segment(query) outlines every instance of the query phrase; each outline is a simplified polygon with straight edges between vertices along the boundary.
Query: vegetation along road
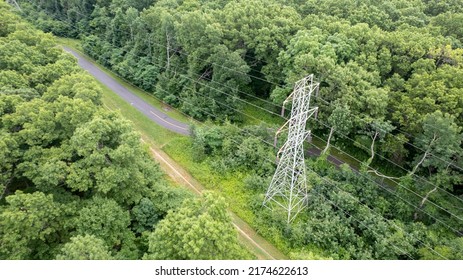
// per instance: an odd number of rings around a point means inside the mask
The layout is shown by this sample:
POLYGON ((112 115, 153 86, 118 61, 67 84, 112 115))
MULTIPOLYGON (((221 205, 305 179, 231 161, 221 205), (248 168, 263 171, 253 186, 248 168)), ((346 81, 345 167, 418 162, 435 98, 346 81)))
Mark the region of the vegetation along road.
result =
POLYGON ((160 110, 152 106, 144 101, 122 85, 101 70, 92 63, 73 50, 66 47, 64 49, 76 57, 78 61, 79 66, 86 70, 98 80, 104 84, 110 89, 121 97, 149 118, 164 127, 174 132, 185 135, 189 135, 189 125, 178 121, 172 118, 160 110))

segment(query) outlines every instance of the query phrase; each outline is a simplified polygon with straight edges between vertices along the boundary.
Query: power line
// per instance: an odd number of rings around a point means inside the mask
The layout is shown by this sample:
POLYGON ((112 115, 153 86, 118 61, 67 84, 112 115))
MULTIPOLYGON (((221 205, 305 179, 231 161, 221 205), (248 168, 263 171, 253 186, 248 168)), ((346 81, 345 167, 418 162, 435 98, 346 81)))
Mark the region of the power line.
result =
MULTIPOLYGON (((345 215, 351 217, 355 220, 360 224, 371 230, 377 237, 381 237, 378 233, 366 224, 365 223, 365 222, 360 220, 338 205, 331 200, 322 195, 318 192, 313 189, 312 189, 315 194, 327 201, 337 209, 341 210, 345 215)), ((392 243, 390 245, 402 253, 406 255, 411 259, 413 260, 413 257, 408 253, 398 247, 392 243)), ((447 259, 444 257, 436 252, 436 254, 440 256, 444 259, 447 259)), ((427 248, 431 249, 434 253, 436 251, 435 250, 429 247, 427 248)), ((368 207, 365 207, 371 211, 372 211, 372 209, 368 207)), ((400 229, 405 232, 403 228, 400 229)), ((322 177, 318 177, 323 179, 325 179, 322 177)), ((409 245, 411 245, 410 242, 409 245)))
MULTIPOLYGON (((270 146, 272 146, 272 143, 270 143, 264 140, 259 137, 256 138, 270 146)), ((431 250, 435 252, 435 250, 431 248, 424 243, 420 240, 415 237, 411 236, 416 239, 421 243, 426 246, 431 250)), ((211 113, 206 111, 205 110, 201 108, 205 113, 210 115, 214 118, 218 118, 218 117, 211 113)), ((405 254, 410 258, 413 259, 409 254, 405 252, 393 245, 395 247, 401 251, 405 254)), ((232 138, 231 140, 236 144, 238 145, 242 144, 232 138)), ((403 231, 403 229, 398 226, 394 223, 392 221, 392 225, 393 223, 396 228, 398 228, 403 231)), ((326 181, 326 179, 315 172, 314 173, 316 174, 321 178, 326 181)), ((382 217, 386 222, 391 223, 391 221, 388 220, 383 217, 382 217)), ((335 204, 334 204, 337 208, 342 210, 342 208, 335 204)), ((267 159, 266 160, 272 164, 273 164, 273 162, 267 159)), ((446 258, 437 253, 437 252, 435 253, 443 258, 446 258)), ((366 208, 371 210, 372 209, 365 205, 366 208)), ((247 132, 242 129, 238 129, 244 132, 247 132)), ((328 200, 333 204, 332 200, 326 199, 328 200)), ((165 91, 166 93, 168 92, 160 88, 160 90, 165 91)), ((188 103, 188 101, 184 100, 183 99, 184 102, 188 103)), ((195 104, 189 103, 190 105, 194 105, 195 104)), ((357 220, 354 216, 353 218, 357 220)), ((350 193, 348 194, 352 196, 350 193)), ((363 222, 358 221, 361 223, 363 222)), ((368 227, 367 225, 364 226, 368 227)), ((204 122, 203 125, 205 125, 204 122)), ((249 134, 247 135, 252 135, 250 134, 249 134)))
POLYGON ((153 65, 155 65, 154 63, 153 65))
MULTIPOLYGON (((423 180, 429 184, 443 191, 449 195, 450 195, 463 202, 463 199, 462 199, 457 196, 438 186, 422 177, 419 176, 415 174, 412 174, 415 178, 423 180)), ((378 156, 390 163, 400 168, 405 171, 410 172, 410 171, 406 169, 387 158, 378 153, 378 156)), ((357 144, 365 149, 369 149, 363 145, 362 144, 357 142, 353 139, 341 132, 337 132, 340 134, 347 139, 348 139, 354 143, 358 143, 357 144)), ((314 120, 318 122, 327 128, 331 128, 330 126, 323 122, 317 119, 314 120)), ((379 171, 377 170, 370 167, 373 171, 379 171)))
MULTIPOLYGON (((373 212, 377 215, 379 216, 385 221, 390 224, 392 223, 396 228, 407 233, 405 230, 393 222, 389 220, 388 220, 381 215, 377 213, 357 199, 357 200, 360 204, 364 205, 365 208, 368 209, 373 212)), ((410 235, 413 238, 438 255, 444 259, 446 258, 441 255, 432 248, 427 245, 421 240, 414 236, 410 235)), ((341 210, 347 215, 349 214, 339 206, 337 205, 331 200, 323 196, 314 190, 319 195, 326 200, 327 200, 337 208, 341 210)), ((333 183, 329 181, 319 174, 312 170, 311 172, 317 175, 317 177, 331 184, 333 184, 333 183)), ((400 251, 405 254, 410 258, 413 259, 410 255, 394 245, 391 246, 393 246, 400 251)), ((272 144, 258 137, 257 139, 258 139, 264 143, 272 147, 272 144)), ((208 114, 212 116, 211 117, 217 118, 218 117, 213 114, 206 111, 204 111, 208 114)), ((235 144, 239 145, 242 143, 237 142, 235 139, 231 138, 231 139, 235 144)), ((271 161, 268 159, 264 159, 267 161, 272 164, 274 164, 275 163, 271 161)), ((354 217, 352 217, 360 223, 363 224, 363 222, 362 222, 354 217)), ((347 193, 352 197, 355 199, 350 193, 343 190, 341 190, 347 193)), ((203 123, 204 126, 211 128, 211 126, 209 126, 203 123)), ((241 128, 237 128, 241 131, 245 130, 241 128)), ((373 232, 378 236, 379 236, 374 230, 373 232)), ((335 187, 339 189, 339 187, 335 186, 335 187)), ((368 228, 368 225, 364 226, 368 228)), ((190 103, 190 105, 194 105, 192 104, 190 103)), ((251 135, 253 134, 249 134, 247 135, 251 135)))
MULTIPOLYGON (((228 68, 222 65, 207 61, 207 60, 199 58, 200 57, 194 57, 196 58, 203 61, 207 62, 222 68, 231 70, 235 72, 253 77, 253 76, 243 72, 235 70, 235 69, 228 68)), ((463 171, 463 168, 459 167, 455 163, 446 161, 431 153, 428 154, 440 160, 445 163, 449 164, 459 169, 459 170, 463 171)), ((279 116, 276 113, 259 106, 246 101, 242 101, 250 105, 265 111, 274 115, 279 116)), ((424 152, 425 151, 415 145, 408 141, 406 143, 415 148, 424 152)), ((398 136, 390 132, 388 132, 379 128, 379 129, 388 134, 389 134, 398 139, 398 136)), ((152 43, 161 47, 166 48, 166 46, 153 42, 152 43)), ((238 92, 246 94, 247 96, 256 97, 254 96, 253 96, 238 90, 238 92)), ((181 53, 187 56, 191 56, 183 52, 179 51, 179 53, 181 53)), ((320 97, 317 98, 319 98, 325 102, 330 103, 320 97)), ((281 87, 281 86, 275 83, 272 83, 275 85, 281 87)), ((268 101, 265 102, 270 103, 274 105, 276 105, 275 104, 268 101)), ((264 75, 266 75, 264 73, 260 72, 258 72, 264 75)), ((266 82, 271 83, 270 81, 265 80, 266 82)), ((265 100, 260 98, 259 98, 260 101, 265 100)), ((365 122, 364 120, 360 119, 361 120, 365 122)))
MULTIPOLYGON (((393 222, 385 218, 381 215, 374 211, 366 205, 353 196, 352 194, 341 189, 337 186, 332 183, 334 182, 329 181, 324 177, 315 172, 316 171, 309 171, 317 175, 317 177, 336 187, 338 189, 349 194, 353 198, 360 204, 364 206, 364 207, 380 217, 386 222, 393 225, 396 228, 406 233, 420 243, 432 251, 437 255, 444 259, 446 258, 440 254, 421 240, 414 236, 408 233, 402 228, 393 222)), ((350 215, 343 208, 336 204, 331 200, 325 197, 315 190, 311 189, 318 195, 328 201, 338 209, 342 210, 346 215, 350 215)), ((392 246, 408 256, 410 259, 414 259, 409 254, 405 252, 401 249, 392 244, 392 246)), ((265 144, 272 146, 272 144, 262 140, 264 139, 257 138, 265 144)), ((235 144, 239 145, 242 144, 232 138, 231 139, 235 144)), ((362 225, 364 223, 351 215, 350 216, 356 220, 362 225)), ((264 159, 272 164, 274 164, 271 160, 264 159)), ((370 227, 367 225, 363 225, 367 228, 370 227)), ((243 129, 238 128, 239 130, 244 131, 243 129)), ((379 235, 373 230, 378 237, 379 235)), ((212 117, 216 117, 212 114, 211 115, 212 117)), ((205 125, 210 128, 212 127, 205 125)), ((209 114, 211 113, 205 112, 209 114)))
MULTIPOLYGON (((280 79, 277 83, 257 77, 253 76, 248 73, 243 72, 235 69, 231 69, 219 64, 203 59, 199 57, 194 57, 197 59, 211 64, 219 67, 233 71, 237 73, 243 74, 253 78, 260 79, 264 82, 282 88, 281 83, 286 83, 286 81, 280 79)), ((249 95, 250 97, 258 99, 269 104, 277 106, 276 104, 265 99, 260 98, 254 95, 249 95)), ((247 55, 244 52, 243 56, 250 58, 255 59, 264 63, 268 64, 268 62, 263 59, 258 59, 255 57, 247 55)), ((188 56, 192 56, 180 50, 175 50, 175 52, 183 54, 188 57, 188 56)), ((250 70, 256 72, 265 76, 266 74, 260 71, 251 68, 250 70)), ((69 25, 71 25, 70 23, 59 19, 51 15, 47 15, 52 17, 69 25)), ((152 43, 167 49, 167 47, 161 44, 154 42, 150 42, 152 43)), ((83 14, 77 11, 74 11, 86 18, 88 15, 83 14)), ((115 30, 128 33, 130 32, 126 30, 116 29, 115 30)), ((173 16, 178 16, 180 12, 176 12, 171 14, 173 16)), ((289 86, 286 86, 285 89, 293 89, 289 86)), ((177 39, 174 35, 172 39, 177 39)), ((246 94, 246 93, 241 91, 241 93, 246 94)), ((396 129, 400 131, 397 127, 396 129)), ((402 131, 400 132, 407 133, 402 131)))
MULTIPOLYGON (((452 161, 452 162, 447 161, 431 153, 429 153, 429 155, 434 157, 434 158, 438 159, 442 162, 450 165, 453 166, 463 172, 463 168, 457 165, 452 161)), ((405 144, 407 144, 414 148, 423 152, 427 152, 421 148, 418 147, 409 141, 406 141, 405 144)), ((379 130, 387 134, 391 135, 395 138, 399 140, 398 136, 381 128, 376 128, 379 130)), ((319 96, 316 98, 322 101, 329 106, 332 106, 331 102, 328 101, 324 99, 319 96)), ((364 120, 359 118, 358 120, 362 121, 363 123, 368 125, 369 123, 364 120)), ((409 136, 411 135, 397 128, 394 128, 400 132, 408 134, 409 136)), ((431 125, 431 127, 436 128, 436 127, 431 125)))
MULTIPOLYGON (((362 176, 363 177, 376 184, 382 188, 383 189, 391 193, 395 196, 399 198, 403 201, 410 205, 418 211, 425 213, 436 221, 442 224, 453 231, 458 234, 459 232, 455 229, 449 226, 441 220, 431 215, 422 209, 417 207, 410 202, 397 195, 397 194, 392 192, 388 189, 382 186, 377 182, 368 177, 361 174, 362 176)), ((412 236, 414 238, 426 247, 427 247, 438 255, 444 259, 446 258, 443 256, 430 247, 426 245, 423 241, 417 238, 412 236)), ((260 140, 264 143, 270 146, 272 146, 272 144, 260 138, 257 138, 260 140)), ((313 171, 310 171, 314 173, 319 177, 326 181, 326 179, 322 176, 313 171)), ((391 223, 397 228, 404 230, 398 226, 395 223, 391 223)), ((391 221, 386 219, 380 215, 383 219, 389 223, 390 223, 392 222, 391 221)), ((233 138, 232 141, 236 143, 234 144, 240 145, 240 143, 236 142, 233 138)), ((207 113, 214 117, 217 117, 215 116, 205 111, 207 113)), ((370 208, 365 205, 368 209, 372 209, 370 208)), ((314 144, 310 143, 311 145, 315 146, 314 144)), ((273 162, 266 160, 273 164, 273 162)), ((239 130, 243 131, 245 130, 241 129, 239 130)), ((318 136, 314 135, 314 136, 318 138, 318 136)), ((362 204, 359 200, 358 202, 362 204)), ((338 189, 340 188, 336 186, 338 189)), ((353 196, 350 194, 349 192, 350 196, 353 196)), ((189 103, 192 105, 194 104, 189 103)), ((250 135, 252 134, 247 134, 250 135)))
MULTIPOLYGON (((237 112, 241 114, 243 114, 256 120, 260 121, 259 119, 255 117, 240 111, 235 108, 233 108, 216 100, 214 101, 237 112)), ((439 207, 445 211, 461 220, 462 219, 452 213, 443 208, 439 206, 436 207, 439 207)), ((418 194, 417 193, 412 191, 407 188, 406 189, 410 191, 416 195, 421 198, 424 198, 418 194)), ((212 97, 207 97, 203 95, 202 96, 206 98, 210 98, 212 97)), ((455 232, 459 232, 458 231, 452 228, 455 232)), ((272 144, 267 142, 267 144, 271 145, 272 144)), ((174 71, 172 70, 165 70, 168 71, 174 71)), ((436 205, 432 202, 430 202, 430 203, 436 205)), ((178 75, 182 75, 182 76, 184 75, 180 74, 178 75)), ((435 219, 437 218, 432 217, 435 219)), ((397 184, 400 185, 400 183, 397 184)), ((157 64, 156 66, 158 66, 157 64)), ((373 170, 375 170, 374 168, 373 170)), ((424 213, 426 213, 425 211, 424 213)), ((444 224, 445 226, 445 223, 444 224)))
MULTIPOLYGON (((229 68, 219 64, 208 61, 208 60, 197 57, 194 57, 197 59, 225 69, 231 70, 237 73, 243 74, 251 77, 255 77, 247 73, 229 68)), ((267 112, 276 116, 279 116, 276 113, 247 101, 243 100, 236 96, 239 101, 247 104, 259 109, 267 112)), ((274 106, 277 106, 274 103, 258 97, 254 95, 251 95, 242 91, 238 90, 238 92, 254 98, 258 99, 274 106)), ((444 160, 429 152, 429 156, 432 156, 463 171, 463 169, 455 164, 444 160)), ((159 46, 169 51, 169 48, 161 44, 154 42, 149 42, 159 46)), ((378 129, 382 131, 393 136, 398 139, 398 136, 390 132, 383 130, 380 128, 378 129)), ((425 151, 407 141, 406 143, 411 146, 424 152, 425 151)), ((176 52, 183 54, 188 57, 191 56, 182 51, 176 50, 176 52)), ((318 96, 318 98, 331 106, 330 102, 325 100, 318 96)), ((235 90, 235 89, 228 86, 224 84, 220 84, 223 87, 226 87, 235 90)), ((124 30, 116 29, 119 31, 128 33, 128 31, 124 30)), ((215 81, 211 80, 210 82, 219 84, 219 83, 215 81)), ((264 80, 266 83, 272 83, 267 80, 264 80)), ((254 70, 259 73, 265 75, 264 73, 254 70)), ((191 80, 187 75, 183 76, 191 80)), ((204 86, 211 87, 205 84, 201 84, 204 86)), ((70 23, 63 21, 65 23, 71 25, 70 23)), ((399 167, 403 169, 403 167, 396 164, 399 167)), ((275 83, 272 84, 282 87, 275 83)), ((175 35, 172 39, 176 39, 175 35)), ((173 14, 177 16, 177 13, 173 14)), ((414 176, 418 176, 415 173, 414 176)), ((222 90, 221 92, 225 94, 222 90)), ((362 118, 361 120, 365 122, 362 118)), ((212 89, 219 90, 214 88, 212 89)), ((84 16, 84 14, 80 14, 84 16)))
MULTIPOLYGON (((359 204, 370 211, 383 219, 386 223, 391 224, 397 229, 407 233, 406 231, 395 223, 385 218, 380 214, 375 211, 374 210, 363 203, 357 198, 350 193, 340 188, 331 180, 326 179, 325 177, 320 175, 312 170, 308 171, 316 174, 318 178, 320 178, 332 186, 336 187, 338 190, 347 194, 352 198, 359 204)), ((415 237, 410 234, 410 236, 420 243, 425 247, 426 247, 432 251, 437 255, 443 259, 447 259, 421 240, 416 237, 415 237)), ((403 252, 412 259, 414 259, 408 254, 401 250, 403 252)), ((351 215, 349 216, 353 217, 355 216, 348 214, 350 213, 345 212, 346 215, 351 215)), ((338 208, 342 210, 343 209, 338 207, 340 206, 334 205, 338 208)))
MULTIPOLYGON (((451 215, 460 220, 463 221, 463 219, 458 216, 454 214, 448 210, 438 205, 431 201, 429 201, 429 203, 434 205, 435 206, 451 215)), ((424 199, 424 197, 400 184, 399 182, 393 181, 400 186, 404 187, 405 189, 414 194, 422 199, 424 199)), ((257 120, 260 120, 252 116, 251 116, 247 114, 236 109, 232 109, 239 113, 243 114, 249 117, 251 117, 257 120)), ((322 123, 322 122, 316 119, 316 121, 322 123)), ((452 230, 456 231, 458 234, 458 231, 454 229, 452 230)), ((223 104, 222 105, 229 107, 227 105, 223 104)), ((455 196, 458 200, 459 198, 455 196)), ((372 169, 376 171, 378 170, 372 169)), ((168 69, 167 71, 169 71, 168 69)), ((326 125, 325 123, 324 125, 326 125)))
MULTIPOLYGON (((392 161, 380 155, 379 156, 387 161, 392 163, 406 171, 409 171, 398 165, 392 161)), ((255 118, 256 117, 250 115, 243 112, 239 112, 242 114, 255 119, 259 121, 259 119, 255 118)), ((185 75, 179 74, 180 75, 196 83, 200 83, 194 80, 193 80, 185 75)), ((444 191, 449 194, 452 195, 463 202, 463 200, 445 190, 444 191)), ((212 88, 226 95, 230 96, 229 94, 217 89, 213 88, 212 88)), ((316 121, 321 123, 327 127, 330 128, 329 126, 317 119, 315 119, 316 121)), ((446 211, 447 212, 461 220, 463 220, 462 219, 450 212, 446 211)), ((415 192, 411 191, 412 192, 416 195, 421 198, 425 197, 421 196, 415 192)), ((443 190, 443 189, 435 185, 428 181, 431 184, 439 189, 443 190)), ((344 136, 353 141, 355 141, 346 135, 344 136)), ((228 105, 222 104, 222 105, 230 108, 228 105)), ((418 176, 414 174, 415 178, 416 177, 418 176)), ((167 72, 170 69, 166 69, 167 72)), ((211 86, 205 85, 206 86, 210 87, 211 86)), ((363 148, 367 148, 363 146, 362 144, 363 148)), ((221 102, 215 101, 219 103, 221 102)), ((378 170, 372 169, 376 171, 378 170)), ((255 105, 258 107, 260 106, 255 105)))
MULTIPOLYGON (((394 192, 389 189, 376 181, 365 175, 361 172, 358 172, 359 175, 365 178, 373 183, 377 185, 382 189, 395 196, 407 204, 414 208, 415 211, 418 211, 423 213, 437 222, 441 224, 452 231, 458 235, 461 235, 460 231, 446 224, 446 223, 430 214, 423 209, 418 207, 411 202, 398 195, 394 192)), ((313 136, 322 141, 324 141, 323 139, 319 137, 312 133, 313 136)), ((337 149, 340 150, 339 148, 333 145, 332 146, 337 149)), ((349 155, 352 158, 360 162, 360 161, 349 155)), ((313 143, 309 143, 315 147, 316 147, 313 143)), ((399 185, 403 187, 400 183, 396 183, 399 185)))

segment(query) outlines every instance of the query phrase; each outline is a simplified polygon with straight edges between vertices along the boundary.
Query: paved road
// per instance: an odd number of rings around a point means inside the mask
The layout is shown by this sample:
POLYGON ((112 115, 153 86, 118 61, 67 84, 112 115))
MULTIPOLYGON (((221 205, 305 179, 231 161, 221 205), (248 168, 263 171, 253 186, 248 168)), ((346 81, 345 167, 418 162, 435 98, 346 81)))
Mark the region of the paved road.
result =
POLYGON ((178 121, 170 117, 162 111, 150 105, 143 100, 97 67, 93 63, 86 59, 70 48, 64 47, 65 50, 75 56, 78 60, 78 65, 87 71, 98 80, 104 84, 110 89, 137 109, 149 118, 158 124, 174 132, 185 135, 190 135, 189 125, 178 121))

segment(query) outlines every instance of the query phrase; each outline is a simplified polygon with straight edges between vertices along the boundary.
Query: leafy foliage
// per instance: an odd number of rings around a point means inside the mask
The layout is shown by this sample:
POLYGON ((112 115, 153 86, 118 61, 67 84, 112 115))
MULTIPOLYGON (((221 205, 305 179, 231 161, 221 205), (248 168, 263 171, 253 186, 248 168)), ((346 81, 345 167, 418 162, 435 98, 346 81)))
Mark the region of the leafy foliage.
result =
POLYGON ((0 259, 139 259, 147 249, 140 233, 152 230, 155 223, 166 215, 168 211, 179 206, 186 196, 185 191, 171 188, 164 179, 158 165, 152 161, 146 149, 141 145, 138 134, 134 132, 131 125, 114 113, 109 113, 101 108, 102 90, 92 78, 78 69, 75 59, 58 48, 51 35, 35 30, 11 13, 4 2, 0 3, 2 30, 0 57, 1 86, 0 103, 0 242, 0 259), (129 213, 133 209, 133 220, 129 213))
POLYGON ((149 238, 149 253, 143 257, 146 259, 202 259, 239 259, 244 256, 242 250, 238 245, 237 234, 231 223, 231 219, 227 212, 226 207, 225 200, 209 193, 205 193, 202 199, 186 200, 178 210, 174 212, 169 212, 165 219, 161 221, 149 238))
POLYGON ((92 235, 87 235, 83 236, 79 235, 75 237, 72 237, 70 242, 66 243, 61 250, 61 254, 57 255, 57 260, 108 260, 112 259, 111 255, 105 245, 104 241, 92 235))
POLYGON ((46 252, 50 246, 56 245, 57 237, 62 226, 62 219, 64 208, 61 204, 54 202, 53 196, 38 192, 31 194, 26 194, 18 190, 15 195, 11 195, 6 198, 8 205, 2 209, 0 216, 1 233, 0 242, 1 246, 0 257, 3 259, 19 259, 42 258, 47 258, 46 252))

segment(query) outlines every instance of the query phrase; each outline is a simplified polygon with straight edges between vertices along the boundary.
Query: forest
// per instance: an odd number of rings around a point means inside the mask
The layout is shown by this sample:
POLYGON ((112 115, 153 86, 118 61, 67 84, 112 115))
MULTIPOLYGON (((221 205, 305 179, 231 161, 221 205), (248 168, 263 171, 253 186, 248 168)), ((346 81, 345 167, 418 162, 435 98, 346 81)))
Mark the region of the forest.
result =
POLYGON ((201 198, 194 198, 184 190, 170 185, 155 162, 150 157, 146 148, 140 143, 140 135, 134 131, 130 123, 117 115, 102 108, 101 89, 89 75, 80 70, 74 58, 58 47, 52 35, 38 31, 11 12, 9 8, 3 1, 0 5, 0 90, 0 195, 0 259, 170 259, 249 258, 248 254, 238 243, 236 234, 226 210, 226 203, 211 193, 201 198), (192 236, 190 228, 198 228, 192 236), (211 244, 203 244, 205 239, 211 244), (205 223, 209 225, 199 229, 205 223))
POLYGON ((171 186, 139 140, 139 136, 127 121, 103 108, 98 85, 78 68, 75 60, 58 47, 52 35, 80 40, 86 54, 115 73, 203 124, 193 126, 189 147, 191 160, 199 167, 213 169, 218 176, 241 178, 240 187, 230 192, 239 197, 242 218, 292 259, 463 259, 463 1, 394 0, 390 1, 355 0, 136 0, 18 0, 19 11, 1 2, 0 37, 0 170, 0 258, 32 259, 85 258, 82 254, 91 244, 91 257, 102 259, 228 259, 253 258, 239 244, 226 211, 226 203, 211 192, 201 198, 194 198, 182 189, 171 186), (313 132, 313 142, 306 145, 321 148, 321 155, 307 159, 308 207, 291 223, 287 223, 283 213, 261 206, 265 193, 275 170, 274 133, 288 115, 280 117, 281 106, 296 82, 308 74, 314 74, 320 84, 320 93, 313 101, 320 113, 307 124, 313 132), (341 154, 351 156, 351 161, 337 167, 328 162, 329 156, 341 154), (184 232, 203 222, 204 217, 211 221, 210 231, 184 232), (205 245, 202 237, 214 233, 215 241, 205 245), (210 245, 221 249, 213 254, 210 245), (187 246, 195 246, 204 250, 192 250, 187 246))

